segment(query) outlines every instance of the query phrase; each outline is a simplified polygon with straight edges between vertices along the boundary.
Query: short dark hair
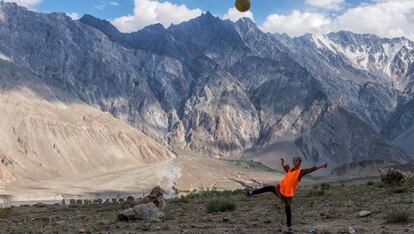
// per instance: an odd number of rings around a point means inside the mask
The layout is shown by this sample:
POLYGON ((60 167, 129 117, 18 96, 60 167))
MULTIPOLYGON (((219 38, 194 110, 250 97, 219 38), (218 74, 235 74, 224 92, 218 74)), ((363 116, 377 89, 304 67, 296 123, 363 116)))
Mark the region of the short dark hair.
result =
POLYGON ((299 159, 300 162, 302 162, 302 158, 299 156, 294 156, 293 159, 296 159, 294 158, 299 159))

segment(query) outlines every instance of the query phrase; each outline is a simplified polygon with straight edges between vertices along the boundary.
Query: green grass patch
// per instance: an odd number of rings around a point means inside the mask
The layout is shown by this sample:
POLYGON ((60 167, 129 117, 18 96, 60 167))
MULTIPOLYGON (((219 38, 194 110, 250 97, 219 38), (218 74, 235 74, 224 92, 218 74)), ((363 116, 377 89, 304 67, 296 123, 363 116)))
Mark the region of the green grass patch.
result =
POLYGON ((323 190, 327 190, 331 188, 331 185, 327 183, 324 183, 320 184, 320 189, 323 190))
POLYGON ((406 180, 404 183, 404 187, 408 188, 409 189, 413 189, 414 187, 414 177, 411 177, 407 179, 406 180))
POLYGON ((228 197, 230 196, 244 194, 244 191, 242 190, 225 190, 221 191, 217 190, 212 190, 206 189, 208 190, 193 191, 187 194, 186 198, 191 199, 202 199, 220 197, 228 197))
POLYGON ((389 190, 391 193, 395 193, 399 194, 408 192, 408 189, 405 187, 395 187, 397 188, 392 188, 389 190))
POLYGON ((6 219, 10 217, 12 213, 11 208, 2 208, 4 209, 0 209, 0 218, 2 219, 6 219))
POLYGON ((176 198, 167 200, 167 203, 172 204, 177 204, 181 203, 184 204, 182 203, 186 204, 189 203, 189 198, 187 197, 179 197, 181 198, 176 198))
POLYGON ((164 210, 163 210, 165 214, 163 218, 163 220, 174 220, 176 219, 175 214, 174 214, 172 209, 171 208, 167 206, 164 210))
POLYGON ((234 202, 223 200, 218 200, 214 199, 216 200, 211 200, 206 203, 206 213, 211 213, 224 212, 228 212, 233 211, 236 209, 236 205, 234 202))
POLYGON ((373 181, 369 181, 365 184, 368 186, 370 186, 374 185, 374 182, 373 181))
POLYGON ((324 190, 319 187, 315 187, 311 189, 306 192, 305 195, 307 197, 314 197, 323 196, 325 194, 325 190, 324 190))
POLYGON ((326 210, 325 211, 320 213, 320 216, 325 219, 339 219, 339 218, 343 217, 343 211, 342 211, 339 209, 335 208, 331 208, 326 210))
POLYGON ((385 220, 389 223, 408 223, 410 219, 410 213, 404 209, 398 209, 395 208, 391 209, 386 213, 385 220))

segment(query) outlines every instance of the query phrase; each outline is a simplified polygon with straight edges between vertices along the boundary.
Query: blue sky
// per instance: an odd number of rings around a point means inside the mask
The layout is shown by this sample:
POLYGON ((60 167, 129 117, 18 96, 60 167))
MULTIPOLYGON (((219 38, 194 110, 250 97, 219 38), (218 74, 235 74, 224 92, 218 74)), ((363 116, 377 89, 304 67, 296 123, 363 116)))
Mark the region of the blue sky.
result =
POLYGON ((89 14, 101 18, 106 19, 110 19, 118 17, 125 15, 132 14, 134 7, 134 0, 114 0, 110 1, 96 0, 58 0, 60 1, 52 0, 44 0, 39 4, 35 6, 35 9, 42 12, 53 12, 76 13, 81 16, 85 14, 89 14), (112 2, 115 2, 119 5, 113 5, 112 2))
MULTIPOLYGON (((134 4, 134 0, 58 0, 44 0, 34 8, 40 11, 45 12, 55 12, 78 13, 79 15, 90 14, 100 18, 111 19, 126 15, 133 14, 134 4), (115 1, 117 5, 113 4, 115 1)), ((262 23, 268 15, 276 13, 279 14, 288 14, 295 10, 315 10, 303 0, 252 0, 252 6, 251 10, 255 17, 257 23, 262 23)), ((198 8, 204 11, 209 11, 218 16, 224 15, 230 7, 234 6, 234 0, 169 0, 169 2, 179 4, 184 4, 191 9, 198 8)), ((355 6, 364 1, 360 0, 348 0, 346 6, 347 7, 355 6)), ((160 2, 166 2, 166 0, 160 0, 160 2)))
MULTIPOLYGON (((86 14, 90 14, 100 18, 111 19, 126 15, 133 13, 134 5, 134 0, 113 0, 109 1, 99 0, 45 0, 35 7, 36 9, 43 12, 68 12, 72 13, 75 12, 81 15, 86 14), (119 6, 110 5, 110 2, 117 2, 119 6), (104 9, 98 9, 100 5, 105 5, 104 9)), ((254 0, 252 2, 252 11, 258 20, 259 21, 264 20, 264 17, 272 13, 281 13, 283 14, 288 13, 294 9, 300 9, 305 7, 304 0, 255 0, 261 4, 256 4, 254 0)), ((198 8, 204 11, 209 11, 216 15, 224 15, 230 7, 234 5, 234 0, 170 0, 169 2, 180 4, 185 4, 189 9, 198 8)))
POLYGON ((386 37, 407 37, 414 40, 414 0, 251 0, 252 8, 247 14, 241 14, 234 9, 234 0, 5 0, 9 1, 15 1, 34 10, 42 12, 62 12, 70 14, 75 19, 85 14, 90 14, 100 18, 110 20, 120 31, 127 32, 136 31, 150 24, 160 23, 167 27, 172 24, 176 24, 198 16, 204 12, 209 11, 214 15, 235 21, 242 17, 249 17, 256 23, 259 28, 266 32, 277 33, 286 33, 292 37, 302 35, 306 33, 326 33, 332 31, 347 30, 359 33, 371 33, 386 37))
MULTIPOLYGON (((44 0, 32 7, 30 7, 42 12, 55 12, 76 13, 80 15, 87 14, 93 15, 100 18, 107 19, 113 19, 122 16, 133 14, 134 6, 134 0, 58 0, 44 0)), ((305 3, 305 0, 252 0, 252 6, 251 10, 255 17, 257 23, 262 23, 268 15, 276 13, 279 14, 288 14, 294 10, 315 10, 310 5, 305 3)), ((204 11, 209 11, 216 15, 221 16, 225 14, 229 8, 234 6, 234 0, 169 0, 169 2, 177 4, 184 4, 191 9, 198 8, 204 11)), ((360 4, 363 0, 348 0, 346 6, 347 7, 354 6, 360 4)), ((159 0, 159 2, 166 2, 166 0, 159 0)))

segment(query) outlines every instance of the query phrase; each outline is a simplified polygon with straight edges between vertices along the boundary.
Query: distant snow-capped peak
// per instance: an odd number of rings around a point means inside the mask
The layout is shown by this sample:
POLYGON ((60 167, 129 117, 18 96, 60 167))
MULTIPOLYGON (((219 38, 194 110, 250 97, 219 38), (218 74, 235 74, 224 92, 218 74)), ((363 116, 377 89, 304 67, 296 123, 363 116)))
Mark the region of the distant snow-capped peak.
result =
POLYGON ((405 79, 401 79, 407 75, 410 65, 414 63, 414 42, 404 38, 383 39, 374 35, 366 34, 355 34, 348 32, 337 32, 339 33, 319 34, 313 34, 309 37, 318 50, 328 50, 337 55, 341 55, 348 60, 355 68, 376 73, 381 73, 390 78, 392 82, 397 82, 396 87, 404 88, 405 79))

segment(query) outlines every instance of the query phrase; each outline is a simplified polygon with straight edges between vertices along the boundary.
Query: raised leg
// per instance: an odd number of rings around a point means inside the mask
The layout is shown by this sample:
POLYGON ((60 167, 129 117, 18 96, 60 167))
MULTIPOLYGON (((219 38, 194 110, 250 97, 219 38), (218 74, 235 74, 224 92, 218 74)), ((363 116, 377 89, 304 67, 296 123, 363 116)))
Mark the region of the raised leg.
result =
POLYGON ((275 186, 267 186, 263 187, 259 189, 255 190, 250 193, 253 195, 255 195, 267 192, 271 192, 276 195, 276 190, 275 186))

